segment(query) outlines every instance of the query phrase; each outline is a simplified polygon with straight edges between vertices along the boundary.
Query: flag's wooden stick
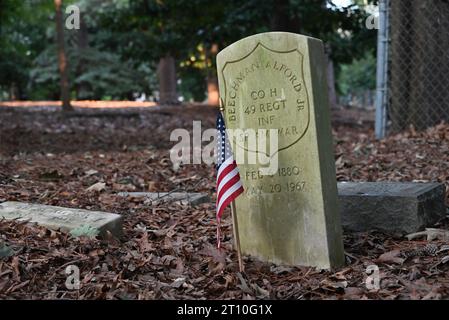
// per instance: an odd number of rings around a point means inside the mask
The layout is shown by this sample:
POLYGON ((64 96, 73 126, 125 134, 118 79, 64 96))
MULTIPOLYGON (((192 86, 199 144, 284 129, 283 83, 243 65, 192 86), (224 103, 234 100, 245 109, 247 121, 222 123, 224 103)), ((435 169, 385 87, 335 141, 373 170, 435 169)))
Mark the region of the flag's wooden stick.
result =
POLYGON ((231 211, 233 222, 233 226, 234 240, 237 252, 238 258, 239 268, 240 272, 244 272, 244 268, 241 251, 239 234, 238 227, 237 210, 236 212, 235 200, 231 202, 231 211))

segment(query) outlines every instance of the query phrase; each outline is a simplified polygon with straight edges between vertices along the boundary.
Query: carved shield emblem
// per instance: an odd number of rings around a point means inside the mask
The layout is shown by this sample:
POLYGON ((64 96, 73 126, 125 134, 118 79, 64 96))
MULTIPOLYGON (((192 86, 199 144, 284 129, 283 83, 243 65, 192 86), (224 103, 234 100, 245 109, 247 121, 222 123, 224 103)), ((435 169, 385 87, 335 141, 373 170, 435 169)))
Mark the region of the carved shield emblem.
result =
MULTIPOLYGON (((225 118, 228 129, 278 129, 278 153, 294 145, 304 137, 310 123, 309 96, 304 78, 303 63, 304 56, 297 48, 287 51, 280 51, 272 49, 259 42, 249 53, 236 60, 226 62, 221 71, 221 75, 224 86, 224 95, 222 95, 222 101, 225 111, 225 118)), ((248 151, 258 152, 257 148, 248 143, 243 139, 235 139, 236 145, 248 151)))

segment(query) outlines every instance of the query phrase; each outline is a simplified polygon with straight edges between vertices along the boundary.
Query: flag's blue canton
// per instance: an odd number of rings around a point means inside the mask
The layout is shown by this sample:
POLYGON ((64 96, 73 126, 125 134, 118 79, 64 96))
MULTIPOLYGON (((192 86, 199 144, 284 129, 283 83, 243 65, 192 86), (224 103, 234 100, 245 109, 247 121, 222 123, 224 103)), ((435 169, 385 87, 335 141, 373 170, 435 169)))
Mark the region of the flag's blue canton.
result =
POLYGON ((217 118, 217 167, 216 165, 217 170, 218 170, 221 164, 227 159, 232 156, 232 154, 229 142, 227 138, 226 129, 223 117, 222 116, 221 112, 220 112, 217 118))

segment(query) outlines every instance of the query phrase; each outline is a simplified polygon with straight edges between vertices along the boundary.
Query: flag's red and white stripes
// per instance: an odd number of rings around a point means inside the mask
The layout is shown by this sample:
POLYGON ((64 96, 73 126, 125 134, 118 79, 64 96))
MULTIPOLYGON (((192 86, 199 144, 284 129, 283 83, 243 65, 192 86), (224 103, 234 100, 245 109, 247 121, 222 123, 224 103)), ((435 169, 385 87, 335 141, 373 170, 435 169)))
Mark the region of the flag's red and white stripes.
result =
POLYGON ((217 201, 216 205, 217 209, 217 233, 218 247, 219 249, 221 244, 220 225, 221 217, 225 208, 238 196, 244 191, 240 178, 239 171, 235 161, 234 161, 230 144, 226 132, 226 128, 222 114, 219 111, 217 118, 217 197, 217 201))
POLYGON ((217 219, 221 218, 223 211, 234 199, 244 191, 240 178, 238 169, 236 163, 233 159, 233 157, 229 157, 225 162, 221 164, 217 174, 217 219))

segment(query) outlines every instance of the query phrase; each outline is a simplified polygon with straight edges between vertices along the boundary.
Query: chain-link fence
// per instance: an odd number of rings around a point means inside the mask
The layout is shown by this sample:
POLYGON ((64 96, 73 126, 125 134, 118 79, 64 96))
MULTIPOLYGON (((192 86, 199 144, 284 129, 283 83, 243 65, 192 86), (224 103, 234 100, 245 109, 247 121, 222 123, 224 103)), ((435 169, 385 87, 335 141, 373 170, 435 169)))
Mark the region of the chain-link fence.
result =
POLYGON ((449 0, 390 0, 385 2, 386 14, 386 32, 389 42, 386 48, 387 80, 385 100, 387 133, 394 133, 405 129, 412 125, 418 130, 424 129, 444 121, 449 122, 449 0))

